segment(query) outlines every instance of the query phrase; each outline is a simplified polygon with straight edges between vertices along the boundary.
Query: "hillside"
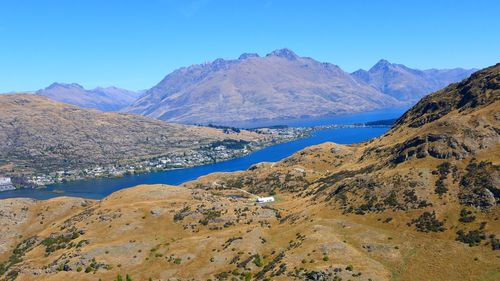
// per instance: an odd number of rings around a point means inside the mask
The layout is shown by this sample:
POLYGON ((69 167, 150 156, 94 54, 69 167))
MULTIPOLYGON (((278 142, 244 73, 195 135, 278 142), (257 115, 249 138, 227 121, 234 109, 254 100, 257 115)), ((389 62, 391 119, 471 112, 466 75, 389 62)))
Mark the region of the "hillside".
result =
POLYGON ((236 132, 213 128, 173 124, 140 116, 118 113, 105 113, 95 110, 84 109, 51 100, 42 96, 20 94, 16 95, 0 95, 0 176, 15 176, 45 174, 58 171, 66 171, 90 168, 110 164, 130 164, 136 161, 162 156, 171 153, 187 153, 213 143, 226 140, 242 140, 251 142, 262 139, 267 136, 247 131, 236 132))
POLYGON ((310 58, 300 57, 288 49, 280 49, 262 58, 255 54, 244 54, 235 60, 218 59, 209 63, 181 68, 168 75, 124 111, 175 122, 186 123, 228 123, 236 121, 245 121, 257 119, 299 118, 300 117, 359 112, 400 105, 394 98, 385 95, 365 84, 359 82, 335 65, 316 61, 310 58))
POLYGON ((47 97, 54 100, 84 108, 91 108, 103 111, 118 111, 134 102, 141 94, 138 93, 114 87, 108 87, 104 88, 100 87, 90 90, 85 89, 80 85, 74 83, 70 84, 58 83, 53 83, 48 87, 37 91, 36 94, 47 97))
POLYGON ((422 100, 397 121, 394 127, 384 135, 368 142, 354 145, 322 144, 305 149, 278 163, 261 163, 241 172, 212 174, 178 187, 158 185, 137 187, 119 191, 100 201, 66 198, 38 201, 23 199, 1 200, 0 223, 3 229, 0 246, 0 273, 8 280, 111 280, 127 274, 134 280, 307 280, 430 280, 499 280, 500 190, 500 63, 475 73, 469 78, 430 95, 422 100), (255 204, 255 196, 275 194, 276 202, 267 204, 255 204))
POLYGON ((423 70, 413 69, 400 64, 395 64, 391 63, 386 60, 381 60, 369 70, 358 70, 352 74, 355 78, 372 86, 383 93, 391 96, 398 100, 411 104, 416 102, 426 95, 442 88, 451 83, 457 82, 468 77, 475 69, 463 69, 459 68, 451 69, 437 69, 423 70))

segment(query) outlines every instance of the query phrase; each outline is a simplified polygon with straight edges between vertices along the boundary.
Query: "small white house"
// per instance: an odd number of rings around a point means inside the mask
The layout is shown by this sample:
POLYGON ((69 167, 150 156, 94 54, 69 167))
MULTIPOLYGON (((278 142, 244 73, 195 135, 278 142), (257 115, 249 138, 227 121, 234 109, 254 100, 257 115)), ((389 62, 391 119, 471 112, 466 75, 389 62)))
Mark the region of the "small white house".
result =
POLYGON ((6 177, 0 177, 0 185, 10 185, 12 184, 11 179, 12 178, 6 177))
POLYGON ((271 197, 258 197, 257 200, 258 203, 264 203, 273 202, 275 201, 274 197, 270 196, 271 197))

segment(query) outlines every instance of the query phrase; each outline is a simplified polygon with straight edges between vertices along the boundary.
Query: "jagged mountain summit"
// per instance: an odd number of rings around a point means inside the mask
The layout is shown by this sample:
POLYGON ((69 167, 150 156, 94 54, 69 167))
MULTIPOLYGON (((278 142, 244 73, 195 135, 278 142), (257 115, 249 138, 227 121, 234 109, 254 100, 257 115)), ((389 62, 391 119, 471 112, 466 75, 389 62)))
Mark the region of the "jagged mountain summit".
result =
POLYGON ((75 83, 68 84, 64 83, 54 83, 46 88, 37 91, 36 94, 47 97, 54 100, 69 104, 75 105, 84 108, 92 108, 104 111, 118 111, 134 102, 141 94, 136 92, 114 87, 100 87, 90 90, 86 89, 80 85, 75 83))
POLYGON ((111 280, 119 274, 133 280, 230 280, 318 280, 389 281, 497 280, 499 275, 500 223, 500 64, 476 72, 467 79, 429 95, 405 113, 385 135, 364 143, 349 145, 326 143, 307 148, 277 163, 262 163, 240 172, 211 174, 180 186, 145 185, 119 191, 99 201, 70 198, 58 198, 46 201, 19 199, 2 200, 0 206, 0 223, 4 230, 0 246, 0 276, 8 280, 111 280), (274 195, 277 200, 273 203, 257 204, 256 197, 274 195))
POLYGON ((170 121, 184 123, 226 123, 259 119, 297 118, 333 114, 341 114, 359 112, 382 108, 399 106, 403 103, 390 96, 384 94, 363 82, 357 80, 334 64, 322 63, 310 58, 299 56, 289 49, 280 49, 261 57, 257 54, 244 54, 234 60, 217 59, 213 62, 181 68, 171 73, 130 106, 125 111, 170 121))
POLYGON ((450 69, 439 69, 421 70, 409 68, 404 65, 391 63, 383 59, 378 62, 368 71, 360 69, 352 74, 355 78, 372 86, 381 92, 409 104, 413 104, 419 100, 425 95, 440 89, 451 83, 459 81, 467 77, 476 70, 474 69, 464 69, 460 68, 450 69))

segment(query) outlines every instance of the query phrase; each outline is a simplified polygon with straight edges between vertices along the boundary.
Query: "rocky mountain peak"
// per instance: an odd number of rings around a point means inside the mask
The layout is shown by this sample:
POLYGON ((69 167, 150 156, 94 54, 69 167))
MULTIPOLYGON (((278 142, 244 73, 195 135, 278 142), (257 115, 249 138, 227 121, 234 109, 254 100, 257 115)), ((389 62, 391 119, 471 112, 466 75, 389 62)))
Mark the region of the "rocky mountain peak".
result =
POLYGON ((295 60, 300 57, 291 50, 287 48, 282 48, 284 49, 279 49, 272 52, 267 55, 268 57, 270 56, 274 56, 284 58, 288 60, 295 60))
POLYGON ((45 89, 49 89, 64 88, 69 89, 74 88, 81 89, 85 89, 80 84, 76 83, 64 83, 54 82, 45 89))
POLYGON ((244 53, 240 55, 238 59, 239 60, 243 60, 254 57, 261 57, 256 53, 244 53))
POLYGON ((390 67, 394 65, 390 63, 390 62, 384 59, 380 59, 369 71, 371 72, 384 69, 388 69, 390 67))

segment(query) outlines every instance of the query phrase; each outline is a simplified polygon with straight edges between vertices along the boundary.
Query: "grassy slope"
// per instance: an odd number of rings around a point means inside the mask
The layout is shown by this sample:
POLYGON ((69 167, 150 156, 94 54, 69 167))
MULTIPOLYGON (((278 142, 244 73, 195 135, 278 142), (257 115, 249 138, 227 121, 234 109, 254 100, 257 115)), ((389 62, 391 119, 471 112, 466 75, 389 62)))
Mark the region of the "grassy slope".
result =
POLYGON ((234 133, 226 134, 220 129, 172 124, 135 115, 115 113, 105 113, 94 110, 84 109, 53 101, 42 96, 17 94, 17 95, 0 95, 0 167, 4 173, 13 174, 39 172, 51 172, 64 169, 87 168, 96 164, 102 165, 120 163, 159 156, 176 151, 187 151, 218 140, 234 139, 254 140, 263 137, 253 132, 243 131, 238 134, 234 133))
POLYGON ((88 201, 66 198, 37 202, 18 199, 4 200, 0 223, 4 228, 0 260, 6 260, 15 245, 30 237, 37 237, 40 242, 52 233, 61 234, 81 230, 85 233, 73 241, 89 240, 89 244, 80 248, 72 247, 45 254, 45 246, 39 242, 23 256, 24 261, 10 267, 8 272, 20 271, 18 280, 41 280, 33 274, 44 267, 43 279, 111 280, 118 273, 130 273, 134 280, 179 278, 205 280, 223 272, 250 272, 256 277, 270 267, 262 276, 276 280, 303 280, 306 272, 319 271, 332 272, 333 268, 342 268, 336 275, 347 280, 496 280, 500 277, 499 253, 492 250, 489 238, 472 247, 455 239, 457 230, 476 230, 485 222, 483 233, 500 235, 498 198, 492 198, 485 189, 495 193, 499 182, 499 84, 500 66, 495 66, 428 98, 408 112, 395 127, 385 135, 366 143, 348 146, 328 143, 308 148, 278 163, 263 163, 245 172, 212 174, 179 187, 158 186, 141 186, 116 192, 102 201, 88 201), (269 207, 254 204, 253 199, 228 199, 225 194, 242 194, 241 189, 262 195, 277 191, 280 200, 269 207), (420 232, 412 222, 426 212, 435 212, 437 221, 443 222, 444 231, 420 232), (450 173, 443 179, 448 191, 441 196, 435 193, 438 166, 446 162, 451 163, 450 173), (93 258, 104 265, 94 273, 77 272, 78 267, 88 268, 93 258), (459 222, 460 209, 471 210, 476 217, 472 223, 459 222), (470 174, 466 169, 469 163, 493 162, 470 174), (262 266, 254 259, 241 268, 236 265, 256 254, 263 258, 262 266), (445 101, 453 106, 442 112, 443 106, 432 106, 434 101, 445 101), (462 184, 467 177, 480 180, 479 184, 462 184), (61 264, 66 264, 71 271, 56 271, 61 264), (478 94, 465 102, 460 98, 472 93, 478 94), (345 270, 351 264, 354 271, 345 270), (279 260, 281 251, 286 255, 279 260))

